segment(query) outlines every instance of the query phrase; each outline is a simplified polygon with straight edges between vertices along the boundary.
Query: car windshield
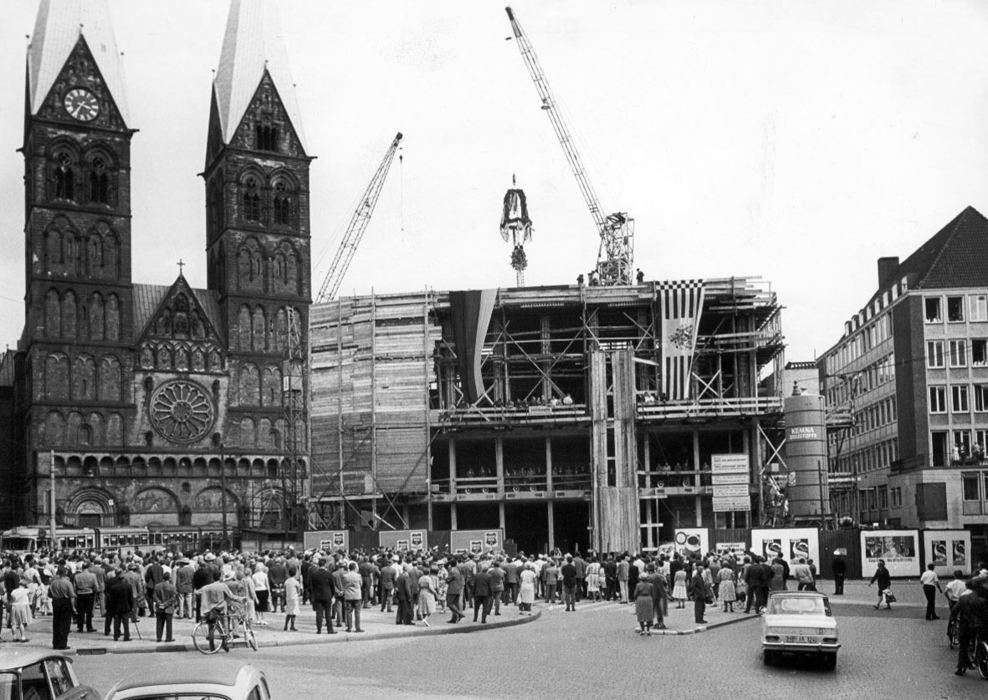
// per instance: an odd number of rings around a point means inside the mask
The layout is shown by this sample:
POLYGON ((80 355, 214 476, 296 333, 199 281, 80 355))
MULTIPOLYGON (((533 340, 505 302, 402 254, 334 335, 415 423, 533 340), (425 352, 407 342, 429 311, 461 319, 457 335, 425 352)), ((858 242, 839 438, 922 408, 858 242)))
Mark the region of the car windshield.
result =
POLYGON ((179 693, 153 694, 134 696, 130 700, 230 700, 230 698, 224 695, 195 693, 181 692, 179 693))
POLYGON ((813 596, 776 596, 769 599, 767 613, 772 614, 797 615, 830 615, 829 607, 824 598, 813 596))

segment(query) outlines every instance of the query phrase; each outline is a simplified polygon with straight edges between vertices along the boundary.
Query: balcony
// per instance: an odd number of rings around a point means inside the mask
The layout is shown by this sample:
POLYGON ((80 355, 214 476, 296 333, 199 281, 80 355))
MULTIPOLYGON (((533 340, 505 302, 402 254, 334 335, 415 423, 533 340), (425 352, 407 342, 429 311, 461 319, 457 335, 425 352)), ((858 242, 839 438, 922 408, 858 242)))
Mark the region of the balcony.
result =
POLYGON ((649 402, 643 401, 638 404, 637 415, 640 420, 664 421, 669 420, 701 420, 728 417, 739 417, 770 414, 780 414, 782 410, 782 398, 778 397, 715 398, 678 402, 661 401, 649 402))
POLYGON ((589 423, 590 419, 586 404, 561 404, 556 405, 542 404, 521 407, 509 406, 483 407, 456 407, 446 410, 431 410, 432 423, 444 426, 451 425, 468 425, 494 427, 508 425, 541 424, 560 424, 589 423))
POLYGON ((431 495, 434 502, 475 502, 505 500, 540 500, 566 498, 581 498, 588 497, 591 489, 591 479, 589 473, 564 474, 553 474, 551 484, 545 474, 519 474, 505 476, 501 485, 496 477, 457 477, 455 483, 449 479, 439 479, 431 481, 431 495))

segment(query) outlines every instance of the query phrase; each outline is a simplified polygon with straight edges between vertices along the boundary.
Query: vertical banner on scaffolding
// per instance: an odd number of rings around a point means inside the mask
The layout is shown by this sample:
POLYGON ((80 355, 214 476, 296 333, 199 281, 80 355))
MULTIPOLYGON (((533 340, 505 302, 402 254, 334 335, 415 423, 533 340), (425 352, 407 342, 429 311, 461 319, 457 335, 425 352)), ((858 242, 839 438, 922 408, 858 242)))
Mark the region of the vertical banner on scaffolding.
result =
POLYGON ((661 328, 660 346, 662 359, 662 391, 668 401, 685 400, 689 398, 690 379, 698 327, 704 300, 703 280, 680 280, 660 283, 657 288, 659 300, 661 328))

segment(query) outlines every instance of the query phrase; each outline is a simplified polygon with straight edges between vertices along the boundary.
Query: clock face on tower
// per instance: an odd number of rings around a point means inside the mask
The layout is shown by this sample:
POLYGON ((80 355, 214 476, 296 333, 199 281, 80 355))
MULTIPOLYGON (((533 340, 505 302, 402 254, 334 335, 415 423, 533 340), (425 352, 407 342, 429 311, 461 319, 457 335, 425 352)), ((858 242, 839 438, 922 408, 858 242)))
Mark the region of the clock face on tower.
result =
POLYGON ((98 116, 100 108, 97 98, 90 92, 83 88, 73 88, 65 94, 63 102, 65 108, 68 114, 75 119, 80 121, 87 122, 94 119, 98 116))

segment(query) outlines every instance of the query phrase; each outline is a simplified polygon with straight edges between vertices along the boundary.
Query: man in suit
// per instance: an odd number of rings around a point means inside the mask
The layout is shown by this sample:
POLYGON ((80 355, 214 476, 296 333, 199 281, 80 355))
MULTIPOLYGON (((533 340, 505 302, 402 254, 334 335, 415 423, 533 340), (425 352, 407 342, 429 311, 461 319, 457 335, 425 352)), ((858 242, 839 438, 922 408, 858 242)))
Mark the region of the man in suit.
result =
POLYGON ((395 583, 398 573, 397 567, 394 562, 388 562, 380 568, 381 600, 381 612, 392 612, 392 600, 395 588, 395 583))
POLYGON ((165 642, 173 642, 173 617, 179 605, 179 597, 176 586, 171 581, 171 574, 167 571, 163 571, 161 581, 154 586, 153 595, 153 610, 156 616, 156 642, 162 642, 162 636, 165 632, 165 642))
POLYGON ((459 602, 461 593, 463 592, 464 582, 462 574, 457 567, 455 559, 451 559, 447 564, 448 573, 447 578, 447 606, 452 616, 448 623, 456 623, 465 616, 461 612, 459 602))
POLYGON ((130 641, 129 623, 135 609, 135 599, 133 585, 127 578, 122 570, 118 570, 116 576, 108 582, 107 595, 107 612, 108 618, 112 618, 114 642, 120 639, 122 625, 123 631, 123 641, 130 641))
POLYGON ((333 616, 332 609, 336 591, 333 575, 330 570, 328 560, 322 559, 317 567, 313 565, 310 569, 310 587, 311 603, 316 615, 317 634, 321 633, 324 617, 328 634, 336 634, 333 625, 333 616))
POLYGON ((834 595, 844 595, 844 585, 847 568, 847 563, 845 557, 839 551, 835 551, 832 561, 831 566, 834 578, 834 584, 835 588, 834 595))
POLYGON ((145 584, 145 590, 149 617, 155 616, 154 594, 154 589, 163 579, 163 568, 159 560, 157 553, 152 556, 150 564, 146 567, 144 574, 145 584))
POLYGON ((478 612, 482 610, 481 623, 486 625, 488 613, 490 613, 492 602, 491 578, 488 570, 480 570, 473 576, 474 592, 474 622, 477 622, 478 612))
POLYGON ((503 568, 503 563, 499 558, 487 571, 491 581, 491 594, 493 605, 494 615, 500 615, 500 611, 501 599, 504 593, 505 587, 505 572, 503 568))
POLYGON ((505 580, 504 601, 505 605, 513 605, 517 597, 519 580, 518 577, 518 563, 510 559, 504 563, 503 568, 505 572, 505 580))
POLYGON ((694 574, 689 584, 688 590, 692 594, 694 605, 694 615, 696 624, 706 624, 705 615, 707 589, 705 580, 703 578, 703 565, 698 562, 694 570, 694 574))
POLYGON ((395 603, 397 608, 396 617, 396 624, 401 625, 413 625, 413 611, 414 597, 410 573, 408 568, 403 568, 395 578, 394 589, 395 603))

